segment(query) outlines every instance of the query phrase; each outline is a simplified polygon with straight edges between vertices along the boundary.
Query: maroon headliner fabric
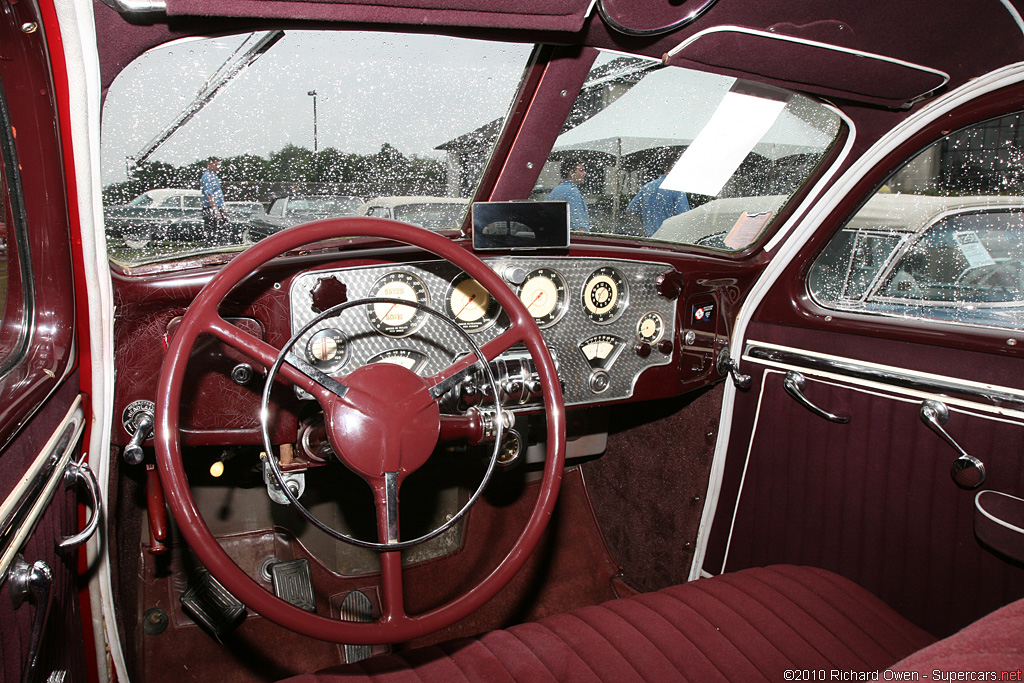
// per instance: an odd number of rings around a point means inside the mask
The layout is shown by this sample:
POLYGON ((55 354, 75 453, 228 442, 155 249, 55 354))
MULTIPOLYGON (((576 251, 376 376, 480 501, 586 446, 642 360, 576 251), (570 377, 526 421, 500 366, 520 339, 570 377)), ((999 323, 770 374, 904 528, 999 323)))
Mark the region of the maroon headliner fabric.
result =
POLYGON ((880 670, 933 642, 933 638, 895 613, 877 598, 844 578, 820 569, 790 566, 752 569, 593 606, 467 640, 456 641, 288 679, 288 683, 327 683, 364 680, 385 682, 534 681, 784 681, 786 669, 880 670))

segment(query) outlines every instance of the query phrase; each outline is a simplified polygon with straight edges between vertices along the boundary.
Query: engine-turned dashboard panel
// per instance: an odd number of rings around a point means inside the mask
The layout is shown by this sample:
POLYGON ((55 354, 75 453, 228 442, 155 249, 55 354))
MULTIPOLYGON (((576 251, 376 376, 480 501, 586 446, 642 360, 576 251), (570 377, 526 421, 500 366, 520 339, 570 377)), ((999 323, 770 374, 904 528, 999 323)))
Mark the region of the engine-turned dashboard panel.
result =
MULTIPOLYGON (((422 375, 434 375, 510 327, 509 319, 495 300, 481 285, 453 265, 443 261, 420 262, 309 271, 294 278, 290 287, 291 331, 297 338, 291 351, 327 374, 342 376, 367 363, 396 362, 422 375)), ((556 362, 567 406, 629 398, 639 375, 649 368, 671 363, 676 322, 676 300, 659 294, 658 279, 673 268, 665 264, 606 259, 503 256, 483 259, 517 294, 540 328, 556 362)), ((505 408, 528 407, 539 402, 540 389, 526 350, 515 346, 491 363, 505 408)), ((489 397, 490 385, 480 377, 469 376, 449 399, 463 409, 489 397)))

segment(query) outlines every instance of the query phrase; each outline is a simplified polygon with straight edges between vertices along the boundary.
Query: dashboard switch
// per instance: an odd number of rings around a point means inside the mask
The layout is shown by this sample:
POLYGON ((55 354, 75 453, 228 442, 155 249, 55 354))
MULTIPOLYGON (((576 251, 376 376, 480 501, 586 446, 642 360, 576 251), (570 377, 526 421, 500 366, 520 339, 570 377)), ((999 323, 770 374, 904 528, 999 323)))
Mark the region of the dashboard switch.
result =
POLYGON ((646 358, 650 356, 652 349, 651 345, 645 342, 641 342, 636 344, 635 351, 638 356, 642 358, 646 358))

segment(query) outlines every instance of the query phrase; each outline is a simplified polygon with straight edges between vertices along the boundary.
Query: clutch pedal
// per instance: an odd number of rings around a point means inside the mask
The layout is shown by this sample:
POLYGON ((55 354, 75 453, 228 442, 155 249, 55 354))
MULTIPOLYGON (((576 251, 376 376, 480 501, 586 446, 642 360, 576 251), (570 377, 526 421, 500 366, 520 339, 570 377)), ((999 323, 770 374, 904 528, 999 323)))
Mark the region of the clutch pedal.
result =
POLYGON ((215 579, 208 571, 202 571, 189 588, 180 597, 181 605, 191 618, 218 641, 223 643, 223 638, 231 633, 246 618, 246 607, 215 579))
POLYGON ((275 595, 301 609, 316 613, 316 601, 312 583, 311 565, 308 559, 300 558, 293 560, 273 563, 270 567, 271 580, 275 595))

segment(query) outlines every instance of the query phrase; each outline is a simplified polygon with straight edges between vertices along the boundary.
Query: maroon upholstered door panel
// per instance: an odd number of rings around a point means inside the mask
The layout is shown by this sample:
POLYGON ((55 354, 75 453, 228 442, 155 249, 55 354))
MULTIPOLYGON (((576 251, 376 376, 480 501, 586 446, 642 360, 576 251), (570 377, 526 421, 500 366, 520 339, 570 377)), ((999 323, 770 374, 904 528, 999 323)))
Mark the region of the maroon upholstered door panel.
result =
MULTIPOLYGON (((948 473, 957 453, 920 420, 921 398, 807 376, 806 396, 827 410, 849 412, 850 424, 837 424, 815 416, 785 393, 782 384, 786 370, 770 368, 762 372, 749 449, 732 466, 742 470, 737 503, 731 511, 720 508, 718 522, 729 519, 732 533, 723 552, 725 570, 782 563, 811 565, 835 570, 874 592, 915 623, 938 635, 947 635, 1007 602, 1024 596, 1024 571, 983 548, 974 537, 974 498, 977 492, 959 488, 948 473)), ((982 488, 1024 494, 1024 422, 949 405, 950 417, 945 429, 971 454, 983 460, 989 474, 982 488)))

